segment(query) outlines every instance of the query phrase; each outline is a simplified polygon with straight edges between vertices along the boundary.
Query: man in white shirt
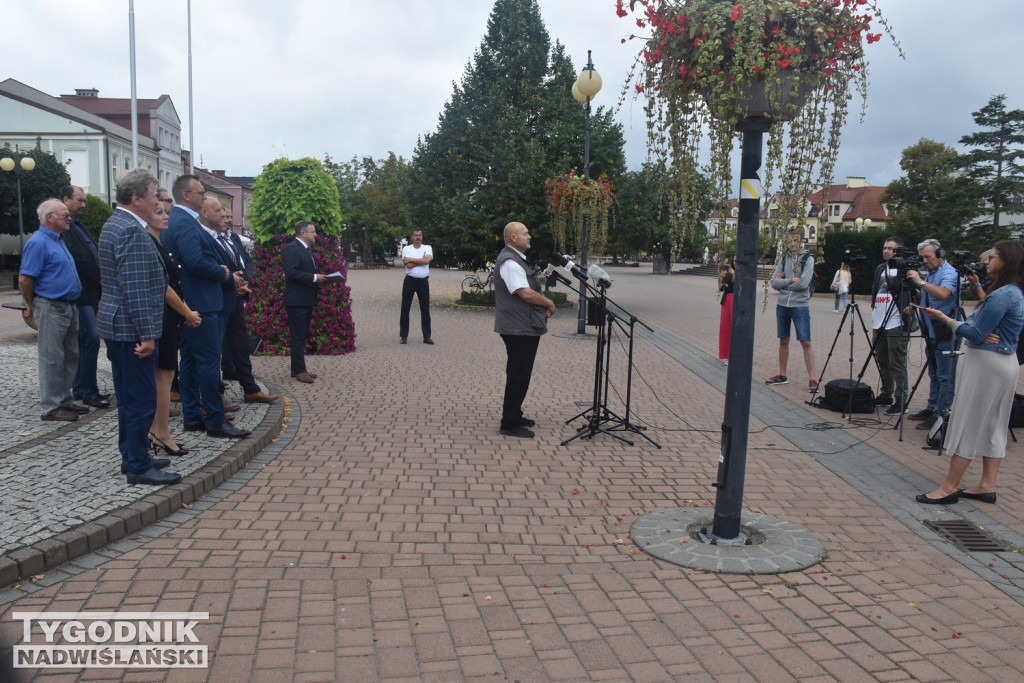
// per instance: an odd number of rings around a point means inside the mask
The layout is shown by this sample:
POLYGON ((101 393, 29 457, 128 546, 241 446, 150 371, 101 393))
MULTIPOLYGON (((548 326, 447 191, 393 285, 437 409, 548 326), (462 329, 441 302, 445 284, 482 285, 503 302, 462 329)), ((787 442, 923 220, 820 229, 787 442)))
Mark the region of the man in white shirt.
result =
POLYGON ((908 337, 902 334, 904 320, 901 309, 907 306, 907 297, 900 285, 897 269, 889 265, 897 247, 904 246, 899 237, 889 237, 883 245, 883 263, 877 267, 872 288, 872 321, 874 354, 879 368, 882 387, 875 404, 888 406, 885 414, 891 417, 905 411, 908 385, 907 368, 907 355, 908 337), (894 302, 894 293, 903 300, 894 302))
POLYGON ((422 244, 422 231, 417 229, 412 232, 412 243, 402 248, 402 257, 406 270, 406 275, 403 282, 400 321, 400 344, 406 344, 409 332, 409 320, 413 294, 417 296, 421 317, 421 327, 424 343, 432 345, 429 305, 429 265, 432 259, 432 248, 428 245, 422 244))

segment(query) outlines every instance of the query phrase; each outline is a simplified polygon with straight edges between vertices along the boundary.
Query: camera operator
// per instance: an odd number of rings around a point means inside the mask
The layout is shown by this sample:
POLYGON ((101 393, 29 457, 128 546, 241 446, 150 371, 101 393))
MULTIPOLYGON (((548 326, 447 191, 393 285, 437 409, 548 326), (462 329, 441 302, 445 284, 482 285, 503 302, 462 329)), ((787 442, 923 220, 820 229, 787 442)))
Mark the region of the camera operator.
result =
POLYGON ((904 245, 901 238, 893 236, 886 239, 882 252, 883 261, 876 269, 872 287, 871 301, 872 315, 872 342, 882 385, 875 404, 889 406, 884 415, 895 416, 906 410, 908 380, 907 375, 907 356, 908 336, 903 334, 905 327, 904 313, 908 312, 910 295, 908 288, 903 287, 899 271, 891 262, 898 249, 904 245))
MULTIPOLYGON (((930 430, 939 415, 948 414, 954 391, 955 377, 952 373, 952 363, 953 337, 948 327, 934 324, 926 315, 923 321, 930 341, 927 345, 927 356, 930 390, 926 408, 909 416, 912 420, 922 420, 917 429, 930 430)), ((959 285, 959 279, 955 269, 945 260, 945 253, 937 239, 928 239, 918 244, 918 252, 927 271, 923 280, 919 272, 912 269, 908 271, 907 281, 918 289, 923 307, 936 309, 946 316, 953 316, 955 303, 954 291, 959 285)))
POLYGON ((966 276, 971 291, 977 296, 979 300, 983 300, 987 295, 987 291, 991 286, 991 281, 987 279, 987 269, 993 250, 990 249, 982 253, 977 264, 972 264, 968 269, 966 276), (981 282, 982 277, 986 278, 985 282, 981 282))

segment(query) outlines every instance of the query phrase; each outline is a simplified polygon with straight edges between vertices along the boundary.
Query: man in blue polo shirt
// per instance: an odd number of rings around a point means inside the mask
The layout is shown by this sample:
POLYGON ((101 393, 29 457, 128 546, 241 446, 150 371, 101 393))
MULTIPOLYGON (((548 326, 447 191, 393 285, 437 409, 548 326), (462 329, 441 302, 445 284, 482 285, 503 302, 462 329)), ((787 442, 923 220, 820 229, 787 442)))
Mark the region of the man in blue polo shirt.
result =
MULTIPOLYGON (((935 325, 928 316, 922 316, 928 337, 927 356, 930 390, 926 408, 911 415, 911 419, 924 420, 918 425, 919 429, 931 429, 939 415, 948 416, 954 394, 955 368, 952 355, 953 339, 950 329, 944 325, 935 325)), ((928 239, 918 244, 918 252, 928 272, 924 280, 915 269, 908 272, 908 281, 919 290, 922 306, 936 309, 948 316, 955 317, 954 308, 957 300, 953 295, 959 285, 957 272, 944 258, 945 254, 938 240, 928 239)))
POLYGON ((89 413, 88 408, 74 404, 71 389, 78 363, 78 329, 76 300, 81 296, 81 285, 73 258, 64 243, 63 236, 70 228, 71 218, 68 208, 57 199, 49 199, 40 204, 37 210, 41 228, 24 245, 18 282, 19 289, 27 305, 24 316, 34 316, 38 327, 38 364, 41 419, 55 421, 76 421, 80 414, 89 413))

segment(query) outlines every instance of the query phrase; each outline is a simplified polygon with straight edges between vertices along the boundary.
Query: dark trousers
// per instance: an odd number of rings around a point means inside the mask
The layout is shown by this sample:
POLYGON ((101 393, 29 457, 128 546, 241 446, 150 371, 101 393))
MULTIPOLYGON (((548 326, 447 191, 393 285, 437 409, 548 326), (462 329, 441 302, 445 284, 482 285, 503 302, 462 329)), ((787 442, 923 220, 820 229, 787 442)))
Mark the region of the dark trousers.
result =
POLYGON ((507 351, 506 378, 501 424, 501 428, 506 429, 514 427, 522 423, 523 415, 522 406, 529 388, 534 362, 539 344, 540 336, 501 335, 507 351))
POLYGON ((222 367, 230 367, 245 394, 258 393, 260 389, 252 374, 252 366, 249 354, 249 337, 241 303, 227 318, 223 342, 222 367))
POLYGON ((75 398, 83 399, 96 396, 99 392, 97 381, 97 362, 100 345, 96 322, 96 307, 88 305, 78 305, 78 344, 79 350, 77 371, 72 384, 72 393, 75 398))
POLYGON ((219 427, 226 422, 220 391, 220 374, 221 342, 220 311, 210 312, 201 312, 202 322, 198 327, 183 326, 181 332, 181 355, 179 369, 179 392, 181 396, 183 419, 186 423, 204 422, 207 428, 219 427), (206 412, 205 417, 200 409, 206 412))
POLYGON ((304 358, 311 319, 312 307, 296 306, 288 306, 286 310, 288 321, 291 362, 291 373, 302 373, 307 372, 304 358))
POLYGON ((156 411, 157 393, 155 380, 157 349, 148 358, 140 359, 135 354, 135 342, 121 342, 106 340, 106 351, 111 367, 117 403, 118 419, 118 442, 122 463, 127 464, 128 471, 135 474, 143 473, 152 467, 152 461, 149 455, 150 444, 148 435, 156 411))
POLYGON ((429 308, 429 283, 428 278, 415 278, 407 275, 404 279, 402 293, 400 320, 400 337, 405 338, 409 336, 410 318, 410 313, 413 295, 416 294, 418 300, 421 317, 421 328, 424 339, 431 338, 431 322, 429 308))

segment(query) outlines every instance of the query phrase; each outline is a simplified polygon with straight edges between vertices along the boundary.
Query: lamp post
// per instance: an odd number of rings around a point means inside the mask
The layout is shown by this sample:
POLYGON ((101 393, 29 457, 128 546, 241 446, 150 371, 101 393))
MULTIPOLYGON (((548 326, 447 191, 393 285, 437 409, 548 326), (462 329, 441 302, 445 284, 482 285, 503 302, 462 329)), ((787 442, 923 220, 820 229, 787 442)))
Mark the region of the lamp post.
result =
MULTIPOLYGON (((588 49, 588 59, 587 64, 572 87, 572 96, 585 107, 584 166, 584 186, 589 186, 590 142, 590 129, 591 99, 600 91, 602 84, 602 79, 595 69, 591 59, 591 51, 588 49)), ((585 270, 588 264, 589 215, 585 210, 583 215, 580 251, 580 264, 585 270)), ((581 335, 585 334, 587 301, 586 288, 581 286, 580 291, 577 334, 581 335)))
MULTIPOLYGON (((24 241, 24 235, 23 218, 21 185, 20 181, 22 172, 30 172, 34 170, 36 166, 35 160, 29 156, 21 156, 17 163, 12 157, 5 157, 0 160, 0 170, 7 172, 14 172, 16 177, 18 211, 19 233, 19 264, 23 249, 24 241)), ((17 275, 15 275, 15 286, 17 286, 17 275)))

